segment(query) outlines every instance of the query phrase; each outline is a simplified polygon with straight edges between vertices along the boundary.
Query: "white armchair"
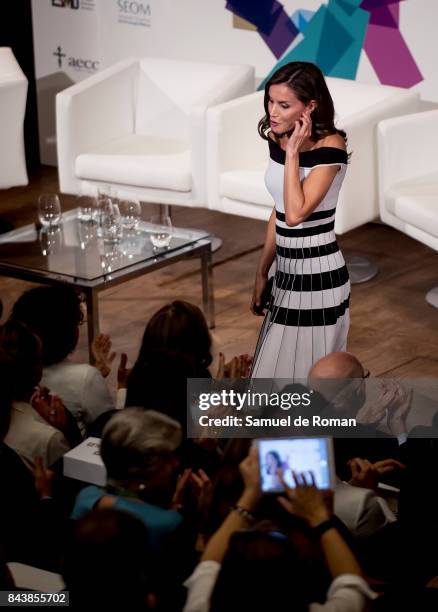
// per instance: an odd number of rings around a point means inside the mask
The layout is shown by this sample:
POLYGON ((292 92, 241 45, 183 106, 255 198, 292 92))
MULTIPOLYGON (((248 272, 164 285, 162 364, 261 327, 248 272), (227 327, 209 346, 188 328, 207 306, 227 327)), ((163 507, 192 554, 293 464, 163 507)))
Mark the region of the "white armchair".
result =
POLYGON ((0 132, 1 136, 0 143, 0 188, 3 189, 15 186, 28 185, 25 156, 23 128, 27 94, 28 82, 9 47, 0 47, 0 132))
MULTIPOLYGON (((208 110, 208 141, 209 161, 208 178, 209 208, 223 212, 267 220, 272 210, 273 201, 264 184, 264 174, 266 169, 268 152, 267 143, 260 138, 257 132, 257 123, 264 113, 263 103, 264 91, 255 93, 217 106, 208 110)), ((418 109, 419 93, 394 87, 359 83, 351 80, 327 77, 327 83, 333 99, 337 117, 337 126, 346 130, 348 137, 348 149, 352 152, 351 165, 348 170, 340 195, 337 212, 335 229, 340 235, 378 217, 377 178, 377 153, 376 130, 379 121, 388 117, 414 112, 418 109)))
POLYGON ((168 205, 207 206, 206 177, 206 111, 208 107, 254 91, 254 70, 251 66, 214 64, 154 58, 137 59, 129 58, 59 93, 56 100, 58 164, 61 191, 67 193, 95 193, 99 184, 106 183, 113 185, 119 196, 168 205))
MULTIPOLYGON (((438 109, 385 120, 381 122, 378 127, 379 200, 380 214, 383 221, 398 230, 438 251, 438 158, 437 153, 438 131, 438 109)), ((428 292, 426 299, 432 305, 438 308, 438 286, 428 292)))

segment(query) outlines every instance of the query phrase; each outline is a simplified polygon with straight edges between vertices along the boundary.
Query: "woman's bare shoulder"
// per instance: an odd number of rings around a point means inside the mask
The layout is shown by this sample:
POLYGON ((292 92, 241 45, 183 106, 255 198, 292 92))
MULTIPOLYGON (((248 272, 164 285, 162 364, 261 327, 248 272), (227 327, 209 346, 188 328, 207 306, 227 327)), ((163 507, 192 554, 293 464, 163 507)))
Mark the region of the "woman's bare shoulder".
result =
POLYGON ((338 148, 344 150, 347 148, 346 143, 344 139, 340 134, 336 133, 337 134, 332 134, 327 136, 319 141, 316 148, 323 147, 329 147, 338 148))

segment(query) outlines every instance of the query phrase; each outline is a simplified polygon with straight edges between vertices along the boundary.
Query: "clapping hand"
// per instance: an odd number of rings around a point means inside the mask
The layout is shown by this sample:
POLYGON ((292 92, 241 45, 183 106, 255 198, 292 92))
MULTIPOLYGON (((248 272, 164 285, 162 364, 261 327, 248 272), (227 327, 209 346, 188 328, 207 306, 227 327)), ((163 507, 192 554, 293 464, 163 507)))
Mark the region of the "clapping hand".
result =
POLYGON ((379 482, 381 476, 392 471, 405 469, 405 465, 398 461, 393 459, 386 459, 372 463, 366 459, 355 458, 349 461, 349 466, 351 470, 352 476, 349 482, 350 485, 377 490, 379 482))
POLYGON ((118 389, 126 388, 127 384, 127 380, 132 369, 127 368, 127 357, 126 353, 122 353, 121 355, 117 373, 117 383, 118 389))
POLYGON ((197 474, 190 468, 186 468, 183 473, 179 475, 174 495, 171 503, 173 509, 181 509, 183 506, 184 494, 187 486, 190 484, 193 495, 196 497, 198 503, 198 507, 201 507, 205 502, 211 491, 211 481, 207 474, 202 469, 198 470, 197 474))
POLYGON ((50 394, 50 391, 45 387, 41 387, 39 386, 33 395, 30 402, 33 408, 37 411, 39 415, 51 425, 61 431, 65 430, 67 423, 67 416, 65 407, 62 401, 58 396, 50 394))
POLYGON ((391 418, 395 416, 394 426, 398 428, 400 424, 400 419, 404 420, 409 412, 412 396, 405 390, 401 384, 393 380, 382 380, 380 385, 381 391, 379 396, 373 403, 366 403, 364 407, 359 411, 357 418, 360 423, 365 424, 378 425, 386 415, 389 428, 391 418))
POLYGON ((41 456, 39 456, 34 458, 34 469, 35 487, 41 499, 42 498, 52 497, 52 490, 53 486, 52 484, 55 474, 52 470, 45 469, 43 465, 43 460, 41 456))
POLYGON ((112 364, 115 358, 116 354, 115 352, 111 352, 112 343, 109 335, 105 334, 100 334, 93 340, 91 348, 95 362, 95 366, 101 373, 103 377, 107 377, 111 370, 112 364))
POLYGON ((223 353, 219 353, 219 359, 218 368, 216 376, 216 379, 221 379, 228 378, 226 379, 248 378, 251 369, 252 359, 248 354, 243 354, 233 357, 229 362, 225 363, 225 356, 223 353))

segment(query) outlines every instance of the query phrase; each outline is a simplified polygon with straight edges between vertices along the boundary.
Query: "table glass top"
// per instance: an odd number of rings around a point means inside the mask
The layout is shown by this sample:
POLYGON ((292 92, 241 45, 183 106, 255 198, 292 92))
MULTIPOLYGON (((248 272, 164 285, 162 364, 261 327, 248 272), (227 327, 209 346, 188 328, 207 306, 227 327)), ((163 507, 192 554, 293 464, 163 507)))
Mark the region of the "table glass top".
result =
POLYGON ((37 230, 34 224, 0 235, 0 268, 9 268, 38 271, 47 276, 64 276, 66 280, 77 282, 83 281, 92 283, 105 281, 111 275, 124 272, 129 273, 130 268, 141 266, 146 267, 177 256, 183 251, 190 251, 200 240, 212 238, 206 231, 178 228, 174 227, 169 246, 162 248, 154 248, 150 237, 155 228, 150 223, 140 222, 136 230, 124 230, 123 236, 118 242, 108 243, 97 236, 97 225, 80 221, 77 217, 77 209, 62 214, 62 221, 58 227, 49 229, 37 230))

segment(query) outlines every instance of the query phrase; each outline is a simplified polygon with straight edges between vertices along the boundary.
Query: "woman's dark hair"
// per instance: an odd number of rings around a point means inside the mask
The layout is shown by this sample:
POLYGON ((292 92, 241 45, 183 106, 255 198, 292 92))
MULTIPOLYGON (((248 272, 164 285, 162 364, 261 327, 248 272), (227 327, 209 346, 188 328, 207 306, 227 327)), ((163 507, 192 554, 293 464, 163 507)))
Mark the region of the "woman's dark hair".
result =
POLYGON ((67 286, 59 286, 55 287, 37 287, 29 290, 22 294, 13 307, 11 317, 24 323, 41 338, 42 346, 42 354, 43 364, 47 366, 57 363, 65 358, 75 349, 78 339, 78 327, 83 319, 83 315, 80 298, 74 288, 67 286))
POLYGON ((10 320, 0 327, 0 347, 2 378, 3 389, 1 394, 18 401, 29 401, 35 387, 40 382, 42 373, 41 354, 41 344, 39 338, 21 322, 10 320))
POLYGON ((152 562, 147 528, 142 521, 132 515, 113 509, 94 510, 76 522, 71 540, 67 548, 63 564, 63 575, 67 588, 70 592, 71 604, 79 609, 82 604, 86 607, 98 604, 99 609, 108 605, 130 610, 147 610, 146 597, 150 590, 150 581, 152 562))
POLYGON ((157 351, 172 351, 180 353, 192 359, 194 365, 197 369, 208 368, 212 361, 211 348, 211 338, 205 318, 201 310, 196 306, 190 303, 178 300, 164 306, 153 315, 146 327, 143 338, 138 360, 145 362, 149 360, 151 353, 157 351))
POLYGON ((166 414, 179 422, 185 432, 187 421, 186 405, 187 401, 187 379, 202 377, 193 365, 193 360, 180 352, 172 351, 151 351, 145 360, 138 359, 134 365, 127 379, 127 386, 126 407, 140 407, 157 411, 166 414))
POLYGON ((267 452, 267 455, 271 455, 275 460, 277 465, 277 469, 282 467, 282 461, 280 456, 278 452, 274 450, 272 450, 267 452))
POLYGON ((306 571, 308 568, 287 537, 276 530, 268 531, 256 528, 236 532, 232 535, 211 597, 210 612, 249 610, 257 612, 290 608, 296 612, 304 612, 311 601, 309 585, 310 581, 306 571))
POLYGON ((278 69, 266 83, 264 99, 265 116, 259 121, 258 128, 259 135, 266 140, 270 139, 267 133, 270 127, 268 104, 269 100, 269 89, 271 85, 286 84, 303 104, 307 104, 312 100, 316 100, 316 108, 311 112, 312 126, 312 133, 311 138, 315 142, 331 134, 339 134, 347 141, 346 134, 343 130, 337 129, 334 124, 334 108, 333 101, 322 72, 315 64, 308 62, 291 62, 278 69))

